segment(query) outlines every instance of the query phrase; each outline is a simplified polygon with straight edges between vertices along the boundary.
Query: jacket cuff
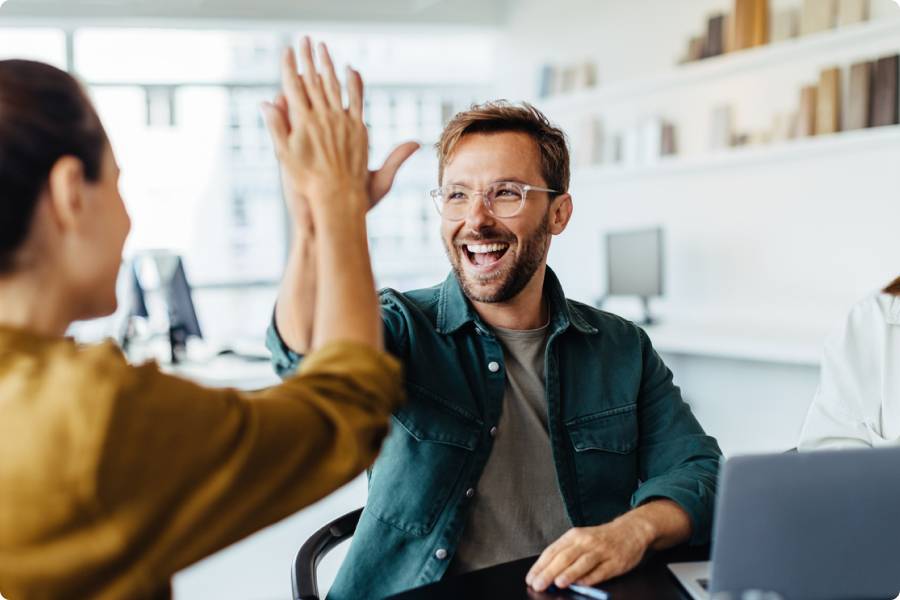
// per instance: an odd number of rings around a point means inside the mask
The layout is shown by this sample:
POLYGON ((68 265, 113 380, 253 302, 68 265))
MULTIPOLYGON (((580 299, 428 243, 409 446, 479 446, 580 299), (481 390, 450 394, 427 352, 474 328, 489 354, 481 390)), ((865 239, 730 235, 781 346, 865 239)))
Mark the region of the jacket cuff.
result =
POLYGON ((670 478, 663 477, 651 480, 641 485, 632 497, 631 502, 632 507, 637 507, 650 501, 658 499, 668 499, 679 505, 689 516, 692 526, 692 534, 688 544, 692 546, 701 546, 710 543, 715 494, 714 491, 710 491, 704 482, 693 479, 689 481, 680 480, 675 482, 670 478))
POLYGON ((283 379, 293 375, 297 370, 304 357, 290 349, 285 343, 278 330, 274 310, 266 336, 266 346, 271 353, 271 361, 276 374, 283 379))

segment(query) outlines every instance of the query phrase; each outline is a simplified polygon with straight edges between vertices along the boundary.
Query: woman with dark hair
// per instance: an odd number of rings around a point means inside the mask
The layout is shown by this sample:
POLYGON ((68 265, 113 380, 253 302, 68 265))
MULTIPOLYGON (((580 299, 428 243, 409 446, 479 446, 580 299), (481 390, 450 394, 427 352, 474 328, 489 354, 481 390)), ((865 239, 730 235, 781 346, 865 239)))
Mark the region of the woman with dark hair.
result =
POLYGON ((862 301, 854 307, 842 328, 828 339, 821 367, 820 384, 807 416, 798 446, 800 450, 872 447, 900 444, 900 277, 880 292, 862 301))
POLYGON ((110 314, 116 307, 115 282, 130 222, 117 189, 118 168, 98 116, 78 83, 65 73, 47 65, 25 61, 0 61, 0 593, 13 600, 60 598, 140 599, 169 597, 169 578, 184 567, 314 502, 344 484, 372 463, 402 395, 400 365, 382 350, 381 320, 368 256, 365 217, 370 202, 366 128, 362 119, 362 83, 357 72, 348 79, 349 110, 344 108, 333 67, 323 47, 321 72, 317 74, 308 40, 304 46, 304 76, 298 74, 293 52, 286 53, 282 70, 285 96, 264 109, 281 165, 295 228, 316 228, 317 306, 313 327, 317 344, 297 376, 267 390, 250 394, 202 387, 161 373, 154 364, 132 367, 114 345, 80 346, 63 336, 72 321, 110 314))

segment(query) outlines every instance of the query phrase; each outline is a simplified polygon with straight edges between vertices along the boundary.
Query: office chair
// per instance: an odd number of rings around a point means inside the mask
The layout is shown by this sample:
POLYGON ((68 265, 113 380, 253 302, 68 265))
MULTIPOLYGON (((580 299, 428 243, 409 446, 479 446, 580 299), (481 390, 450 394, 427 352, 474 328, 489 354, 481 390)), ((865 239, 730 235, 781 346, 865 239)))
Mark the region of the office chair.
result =
POLYGON ((317 531, 302 545, 295 558, 292 568, 292 600, 320 600, 317 579, 317 569, 320 562, 331 550, 354 534, 363 509, 359 508, 332 521, 317 531))

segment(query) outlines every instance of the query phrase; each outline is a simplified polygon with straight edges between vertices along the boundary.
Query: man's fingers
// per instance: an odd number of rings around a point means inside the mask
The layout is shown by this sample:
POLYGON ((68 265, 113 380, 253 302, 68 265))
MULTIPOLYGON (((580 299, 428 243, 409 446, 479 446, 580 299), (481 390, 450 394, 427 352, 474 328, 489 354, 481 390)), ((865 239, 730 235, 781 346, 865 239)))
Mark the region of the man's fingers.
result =
POLYGON ((546 567, 535 575, 531 583, 532 587, 538 591, 543 591, 552 584, 559 575, 579 558, 581 551, 577 548, 572 546, 568 546, 558 552, 546 567))
POLYGON ((420 145, 416 142, 409 141, 400 145, 393 150, 385 161, 381 169, 373 173, 370 188, 370 194, 373 205, 382 199, 390 191, 399 168, 419 149, 420 145))
POLYGON ((561 588, 565 588, 572 584, 579 581, 598 567, 598 565, 603 563, 603 556, 598 553, 590 552, 581 556, 554 578, 554 583, 561 588))
MULTIPOLYGON (((284 53, 281 68, 283 106, 287 109, 290 120, 293 125, 297 125, 309 109, 309 100, 302 81, 298 74, 295 54, 292 48, 287 48, 284 53)), ((277 106, 282 107, 281 102, 277 106)))
POLYGON ((303 67, 302 79, 312 107, 320 110, 326 107, 326 101, 322 87, 321 77, 319 75, 316 68, 313 54, 312 43, 309 37, 305 36, 302 41, 300 54, 303 67))
POLYGON ((602 562, 587 574, 574 582, 579 585, 592 586, 612 578, 620 574, 615 572, 612 562, 608 561, 602 562))
POLYGON ((363 119, 363 109, 364 87, 363 81, 359 72, 348 66, 346 70, 348 95, 349 99, 349 111, 350 115, 362 121, 363 119))
POLYGON ((333 110, 343 110, 343 102, 340 82, 338 80, 333 62, 327 47, 324 43, 319 43, 319 54, 325 75, 325 90, 328 102, 333 110))
POLYGON ((279 157, 284 155, 286 151, 287 140, 290 130, 287 118, 278 107, 271 103, 264 102, 261 107, 265 121, 274 145, 276 153, 279 157))

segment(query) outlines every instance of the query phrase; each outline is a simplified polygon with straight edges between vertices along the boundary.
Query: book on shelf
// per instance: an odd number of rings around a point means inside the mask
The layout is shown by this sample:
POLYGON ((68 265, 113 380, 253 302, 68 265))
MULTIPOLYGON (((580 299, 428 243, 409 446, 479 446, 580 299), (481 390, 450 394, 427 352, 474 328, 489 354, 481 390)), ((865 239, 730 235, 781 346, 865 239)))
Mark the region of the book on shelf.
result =
POLYGON ((735 51, 735 20, 733 14, 729 13, 725 15, 723 28, 724 30, 724 53, 730 53, 735 51))
POLYGON ((662 133, 661 156, 673 156, 677 154, 677 146, 676 129, 674 124, 664 121, 662 133))
POLYGON ((800 12, 796 9, 786 9, 778 12, 774 14, 772 22, 771 37, 773 42, 780 42, 795 38, 799 35, 800 12))
POLYGON ((804 0, 802 5, 801 22, 801 35, 807 35, 832 29, 835 27, 837 15, 837 0, 804 0))
POLYGON ((769 40, 769 0, 735 0, 734 8, 735 30, 735 48, 741 50, 767 44, 769 40))
POLYGON ((840 131, 841 115, 841 71, 838 66, 821 71, 817 93, 816 123, 815 134, 819 135, 832 134, 840 131))
POLYGON ((873 77, 872 79, 873 62, 866 61, 854 64, 850 67, 847 106, 844 116, 844 130, 851 130, 864 129, 870 125, 872 89, 873 77))
POLYGON ((705 36, 696 36, 691 39, 689 44, 687 60, 689 62, 697 61, 702 59, 704 55, 706 46, 706 40, 705 36))
POLYGON ((817 95, 818 89, 816 85, 802 87, 800 98, 800 105, 796 127, 795 137, 807 137, 815 135, 816 128, 817 95))
POLYGON ((725 15, 719 14, 709 18, 707 28, 706 44, 704 54, 704 58, 718 56, 724 54, 725 50, 725 15))
POLYGON ((898 68, 900 68, 900 57, 893 55, 878 59, 875 63, 874 70, 874 76, 871 123, 873 127, 898 124, 898 68))
POLYGON ((868 21, 870 12, 870 0, 838 0, 837 15, 836 20, 838 26, 844 26, 868 21))

